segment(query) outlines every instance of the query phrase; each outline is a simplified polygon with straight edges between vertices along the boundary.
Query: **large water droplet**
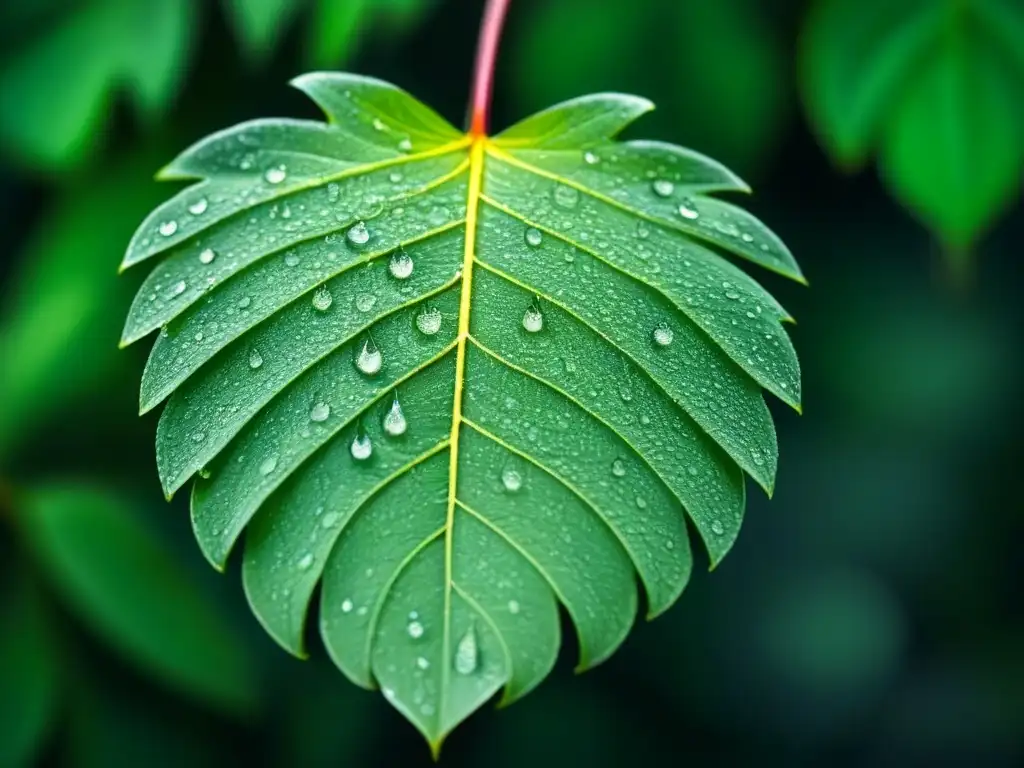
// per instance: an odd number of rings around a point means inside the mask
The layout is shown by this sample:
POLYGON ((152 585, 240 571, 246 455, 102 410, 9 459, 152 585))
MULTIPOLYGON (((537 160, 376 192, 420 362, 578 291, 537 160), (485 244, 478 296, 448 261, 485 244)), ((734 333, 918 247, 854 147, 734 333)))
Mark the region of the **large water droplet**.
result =
POLYGON ((370 237, 370 234, 364 221, 359 221, 347 231, 346 236, 350 243, 357 245, 363 245, 367 243, 370 237))
POLYGON ((351 612, 354 606, 352 600, 347 598, 341 603, 341 608, 342 612, 347 614, 351 612))
POLYGON ((206 248, 200 252, 199 256, 199 260, 202 264, 206 265, 210 264, 214 261, 216 254, 214 250, 210 248, 206 248))
POLYGON ((504 488, 510 492, 516 492, 522 487, 522 476, 514 467, 506 466, 502 471, 501 478, 504 488))
POLYGON ((278 463, 278 459, 277 455, 271 455, 264 459, 259 466, 259 473, 264 476, 271 474, 276 468, 278 463))
POLYGON ((187 286, 184 280, 180 280, 172 286, 171 291, 171 295, 175 297, 181 295, 185 291, 187 286))
POLYGON ((169 237, 175 234, 178 228, 177 222, 173 220, 170 220, 159 224, 159 233, 165 237, 169 237))
POLYGON ((620 458, 616 458, 612 463, 611 468, 612 474, 617 477, 621 477, 625 476, 627 472, 625 462, 620 458))
POLYGON ((674 331, 665 323, 660 323, 652 330, 652 340, 659 346, 666 347, 672 344, 674 337, 674 331))
POLYGON ((208 202, 207 198, 203 197, 197 200, 188 206, 189 213, 197 216, 205 213, 208 207, 208 202))
POLYGON ((371 339, 366 339, 356 357, 355 365, 363 373, 369 375, 374 375, 380 370, 382 363, 382 354, 371 339))
POLYGON ((397 397, 395 397, 390 408, 383 421, 383 427, 386 433, 392 436, 399 436, 405 433, 407 426, 407 421, 397 397))
POLYGON ((318 288, 314 293, 312 297, 312 305, 317 311, 324 312, 330 308, 333 302, 333 297, 331 292, 328 287, 325 285, 318 288))
POLYGON ((478 645, 475 631, 471 626, 458 642, 454 659, 454 669, 460 674, 467 675, 471 674, 476 670, 478 663, 478 645))
POLYGON ((331 410, 330 406, 328 403, 321 401, 317 401, 311 408, 309 415, 310 420, 317 423, 325 421, 330 416, 331 410))
POLYGON ((577 205, 579 198, 579 192, 576 188, 562 184, 555 186, 554 195, 554 200, 556 204, 564 208, 572 209, 577 205))
POLYGON ((424 628, 421 622, 414 620, 408 623, 407 627, 407 631, 410 637, 414 639, 420 639, 424 634, 424 628))
POLYGON ((278 184, 284 181, 287 176, 286 166, 281 165, 270 169, 265 172, 264 178, 268 184, 278 184))
POLYGON ((413 269, 413 260, 404 249, 400 249, 393 253, 389 261, 389 270, 393 277, 400 280, 405 280, 411 276, 413 269))
POLYGON ((690 220, 694 220, 698 219, 700 215, 694 203, 691 199, 686 199, 680 205, 678 209, 681 216, 686 219, 690 220))
POLYGON ((350 452, 353 458, 359 461, 367 460, 372 454, 372 443, 369 435, 357 435, 353 440, 350 447, 350 452))
POLYGON ((543 237, 542 233, 537 229, 533 227, 528 227, 525 232, 525 242, 532 247, 536 247, 541 244, 543 237))
POLYGON ((543 326, 543 315, 538 307, 531 305, 525 312, 522 321, 523 328, 530 333, 536 333, 542 330, 543 326))
POLYGON ((253 348, 250 352, 249 359, 249 367, 254 370, 255 370, 261 367, 263 363, 263 357, 257 349, 253 348))
POLYGON ((657 179, 652 182, 652 189, 657 196, 665 198, 671 196, 675 188, 673 182, 661 179, 657 179))
POLYGON ((430 307, 425 309, 416 316, 416 324, 419 331, 428 336, 435 335, 440 329, 442 318, 442 314, 438 308, 434 307, 430 307))

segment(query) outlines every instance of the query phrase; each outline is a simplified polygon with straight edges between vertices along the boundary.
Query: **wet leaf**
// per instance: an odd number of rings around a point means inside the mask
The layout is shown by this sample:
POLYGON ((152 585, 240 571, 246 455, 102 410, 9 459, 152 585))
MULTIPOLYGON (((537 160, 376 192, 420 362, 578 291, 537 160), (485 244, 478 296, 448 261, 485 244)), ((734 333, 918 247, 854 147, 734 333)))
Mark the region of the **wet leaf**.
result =
POLYGON ((582 669, 608 658, 626 637, 638 609, 636 574, 645 587, 650 616, 666 610, 685 588, 692 566, 687 513, 716 565, 732 546, 743 516, 745 472, 770 491, 775 477, 778 447, 761 388, 799 408, 799 367, 782 323, 789 315, 723 252, 801 281, 789 250, 762 223, 714 193, 748 191, 742 181, 707 157, 664 143, 614 141, 620 130, 652 107, 645 99, 612 94, 583 97, 538 113, 493 138, 464 136, 407 94, 381 81, 341 74, 310 74, 294 82, 323 107, 330 121, 258 120, 223 131, 184 151, 163 175, 195 182, 151 214, 129 245, 124 266, 161 256, 137 296, 124 330, 125 344, 160 330, 143 377, 141 407, 146 412, 166 400, 157 435, 158 472, 169 495, 193 479, 192 515, 199 546, 218 569, 246 530, 243 578, 250 604, 265 628, 285 649, 302 656, 308 608, 320 583, 320 631, 332 658, 351 680, 382 692, 438 748, 445 734, 502 688, 506 703, 524 695, 548 675, 560 645, 557 605, 561 602, 577 625, 582 669))

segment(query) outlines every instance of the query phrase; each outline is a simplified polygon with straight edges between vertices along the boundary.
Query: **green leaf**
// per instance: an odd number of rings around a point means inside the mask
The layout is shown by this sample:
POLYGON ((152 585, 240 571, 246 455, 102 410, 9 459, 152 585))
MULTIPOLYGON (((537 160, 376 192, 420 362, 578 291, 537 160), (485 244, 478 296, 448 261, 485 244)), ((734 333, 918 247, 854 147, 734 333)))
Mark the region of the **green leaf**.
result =
POLYGON ((0 585, 0 714, 0 767, 31 766, 58 711, 58 665, 54 654, 53 641, 42 598, 37 588, 23 573, 4 573, 13 577, 10 582, 0 585))
POLYGON ((115 93, 124 81, 130 85, 141 113, 152 118, 171 99, 180 84, 192 29, 192 0, 156 0, 144 4, 107 0, 89 0, 65 15, 60 24, 25 45, 0 74, 0 140, 27 161, 47 169, 62 170, 79 163, 95 148, 115 93))
POLYGON ((254 686, 246 655, 228 626, 202 596, 200 586, 192 582, 136 518, 124 500, 98 487, 64 483, 39 487, 24 494, 18 520, 35 557, 53 585, 83 622, 131 661, 179 691, 222 709, 245 712, 253 706, 254 686))
POLYGON ((285 33, 293 18, 304 4, 304 0, 224 0, 225 10, 236 31, 246 54, 256 60, 265 59, 276 45, 281 35, 285 33))
POLYGON ((801 61, 804 96, 811 119, 838 162, 855 169, 877 151, 882 175, 894 194, 956 251, 967 250, 1016 197, 1024 168, 1024 38, 1024 9, 1009 0, 909 0, 895 4, 886 0, 823 0, 808 20, 801 61))
POLYGON ((634 89, 642 86, 658 98, 660 111, 651 122, 666 135, 680 135, 687 143, 720 156, 744 171, 756 170, 772 154, 787 115, 787 92, 784 52, 765 16, 763 5, 755 0, 689 0, 666 3, 656 0, 605 0, 598 12, 591 0, 564 0, 537 4, 516 51, 520 102, 531 109, 598 88, 634 89))
POLYGON ((243 580, 251 606, 264 627, 286 649, 303 656, 306 613, 319 583, 321 635, 333 660, 357 685, 376 686, 438 748, 445 735, 500 688, 511 702, 538 685, 553 665, 560 641, 557 604, 565 606, 579 633, 581 670, 608 658, 627 635, 638 608, 635 573, 645 586, 649 616, 665 611, 683 591, 692 567, 686 514, 717 564, 735 541, 744 507, 744 470, 769 491, 774 483, 778 449, 762 386, 798 408, 801 388, 797 360, 781 323, 789 316, 758 284, 720 255, 724 251, 800 281, 800 272, 786 247, 758 220, 712 193, 747 190, 731 172, 699 154, 658 142, 615 142, 614 135, 652 106, 638 97, 607 94, 578 98, 533 116, 492 139, 461 135, 425 106, 387 83, 351 75, 310 73, 294 82, 325 109, 329 123, 263 119, 225 130, 184 151, 164 175, 197 180, 149 216, 129 246, 125 266, 161 255, 128 316, 125 343, 161 329, 142 380, 142 411, 168 400, 157 429, 160 480, 169 495, 193 478, 192 515, 199 546, 218 569, 246 529, 243 580))
POLYGON ((152 150, 128 154, 123 163, 107 170, 99 180, 92 179, 67 191, 43 217, 18 258, 20 265, 4 287, 2 319, 0 325, 0 403, 0 463, 8 458, 16 446, 46 419, 111 378, 126 361, 118 361, 116 341, 121 312, 130 303, 130 288, 113 279, 107 255, 129 236, 139 217, 159 201, 160 195, 151 182, 152 150))

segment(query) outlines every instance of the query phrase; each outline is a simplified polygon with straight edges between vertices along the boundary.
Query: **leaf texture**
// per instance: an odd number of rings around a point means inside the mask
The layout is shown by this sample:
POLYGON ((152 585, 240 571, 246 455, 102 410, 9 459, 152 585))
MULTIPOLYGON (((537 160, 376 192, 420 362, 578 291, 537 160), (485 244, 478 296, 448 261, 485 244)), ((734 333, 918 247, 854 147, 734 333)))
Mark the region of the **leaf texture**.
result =
POLYGON ((159 473, 168 496, 193 478, 192 515, 197 540, 212 565, 221 569, 244 531, 243 582, 254 613, 279 644, 301 657, 311 600, 318 585, 320 635, 337 666, 358 685, 376 687, 438 748, 446 733, 501 689, 505 703, 523 696, 549 673, 560 646, 559 604, 577 627, 581 670, 608 658, 626 637, 639 607, 638 576, 652 617, 679 597, 693 569, 687 517, 716 565, 734 543, 744 514, 744 472, 770 492, 776 473, 777 441, 762 389, 799 408, 801 376, 785 329, 786 310, 722 254, 726 253, 802 282, 801 272, 783 243, 754 217, 712 193, 749 191, 729 170, 696 153, 658 142, 616 142, 615 135, 652 106, 640 98, 608 93, 575 99, 530 117, 494 138, 463 135, 409 95, 381 81, 341 74, 309 74, 294 81, 327 113, 328 121, 258 120, 223 131, 186 150, 162 175, 195 181, 145 220, 129 247, 124 266, 161 256, 137 296, 124 331, 125 344, 161 329, 142 379, 142 411, 166 401, 156 436, 159 473))

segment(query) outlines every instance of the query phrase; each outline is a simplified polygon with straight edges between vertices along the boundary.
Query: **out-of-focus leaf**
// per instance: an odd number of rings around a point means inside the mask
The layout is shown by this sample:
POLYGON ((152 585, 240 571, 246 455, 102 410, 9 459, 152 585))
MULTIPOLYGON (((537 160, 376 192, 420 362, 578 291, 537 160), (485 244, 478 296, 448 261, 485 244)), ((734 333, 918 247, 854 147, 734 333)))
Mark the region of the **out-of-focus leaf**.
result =
POLYGON ((943 239, 953 252, 968 249, 1016 197, 1024 169, 1024 54, 1024 6, 1014 0, 822 0, 807 21, 801 58, 802 86, 808 112, 824 142, 840 163, 855 169, 864 163, 873 149, 878 152, 881 172, 894 194, 943 239))
POLYGON ((111 255, 118 253, 139 217, 161 198, 150 181, 154 157, 146 152, 133 154, 98 178, 67 192, 44 218, 18 258, 21 266, 3 287, 0 327, 0 435, 0 462, 30 429, 80 395, 95 387, 125 362, 117 356, 119 318, 131 297, 111 267, 111 255))
POLYGON ((307 58, 310 65, 315 68, 327 68, 341 65, 358 44, 358 34, 361 23, 373 5, 373 0, 347 0, 347 2, 332 2, 332 0, 319 0, 309 28, 309 42, 307 58))
POLYGON ((40 594, 28 578, 8 567, 1 576, 9 583, 0 584, 0 768, 14 768, 31 765, 58 711, 58 662, 40 594))
POLYGON ((755 169, 779 141, 789 99, 783 52, 760 3, 753 0, 677 0, 669 4, 656 0, 611 0, 596 5, 590 0, 564 0, 537 4, 516 52, 519 99, 529 110, 588 91, 606 89, 649 92, 660 107, 651 121, 661 132, 720 158, 745 173, 755 169))
POLYGON ((51 583, 83 621, 123 655, 179 691, 228 711, 245 712, 253 707, 255 696, 255 684, 246 654, 231 629, 203 597, 201 586, 191 580, 136 518, 129 504, 109 491, 83 484, 63 483, 34 488, 22 494, 18 520, 35 557, 51 583))
MULTIPOLYGON (((244 52, 254 60, 262 60, 268 56, 280 38, 287 30, 297 13, 307 4, 305 0, 224 0, 225 10, 236 31, 244 52)), ((349 0, 344 0, 336 5, 349 5, 349 0)), ((350 0, 355 4, 361 0, 350 0)))
POLYGON ((63 15, 55 28, 43 30, 16 52, 0 73, 0 139, 26 162, 48 169, 62 170, 83 160, 102 138, 102 126, 113 96, 122 81, 130 84, 143 114, 154 115, 175 92, 181 80, 191 32, 191 0, 152 0, 144 3, 115 0, 89 0, 63 15))
POLYGON ((461 134, 407 93, 383 81, 338 73, 311 73, 294 82, 327 112, 329 122, 259 119, 219 132, 184 151, 162 174, 194 181, 147 217, 128 246, 124 267, 160 257, 137 296, 124 327, 125 344, 160 330, 142 380, 143 411, 168 400, 157 434, 158 469, 168 495, 193 480, 192 525, 209 561, 220 568, 245 531, 243 578, 251 608, 283 647, 302 656, 308 611, 320 581, 321 632, 334 661, 355 683, 376 686, 437 748, 446 735, 502 687, 511 702, 544 680, 560 645, 556 601, 564 603, 580 634, 581 669, 608 658, 627 636, 638 608, 635 577, 644 581, 650 616, 666 611, 682 593, 693 565, 686 522, 690 519, 716 564, 738 536, 745 503, 744 472, 771 491, 779 452, 763 389, 799 409, 801 376, 781 305, 719 250, 800 281, 800 271, 785 245, 759 220, 714 193, 749 190, 732 172, 701 154, 660 142, 614 140, 622 129, 652 107, 645 99, 616 93, 579 97, 527 118, 494 137, 461 134))

